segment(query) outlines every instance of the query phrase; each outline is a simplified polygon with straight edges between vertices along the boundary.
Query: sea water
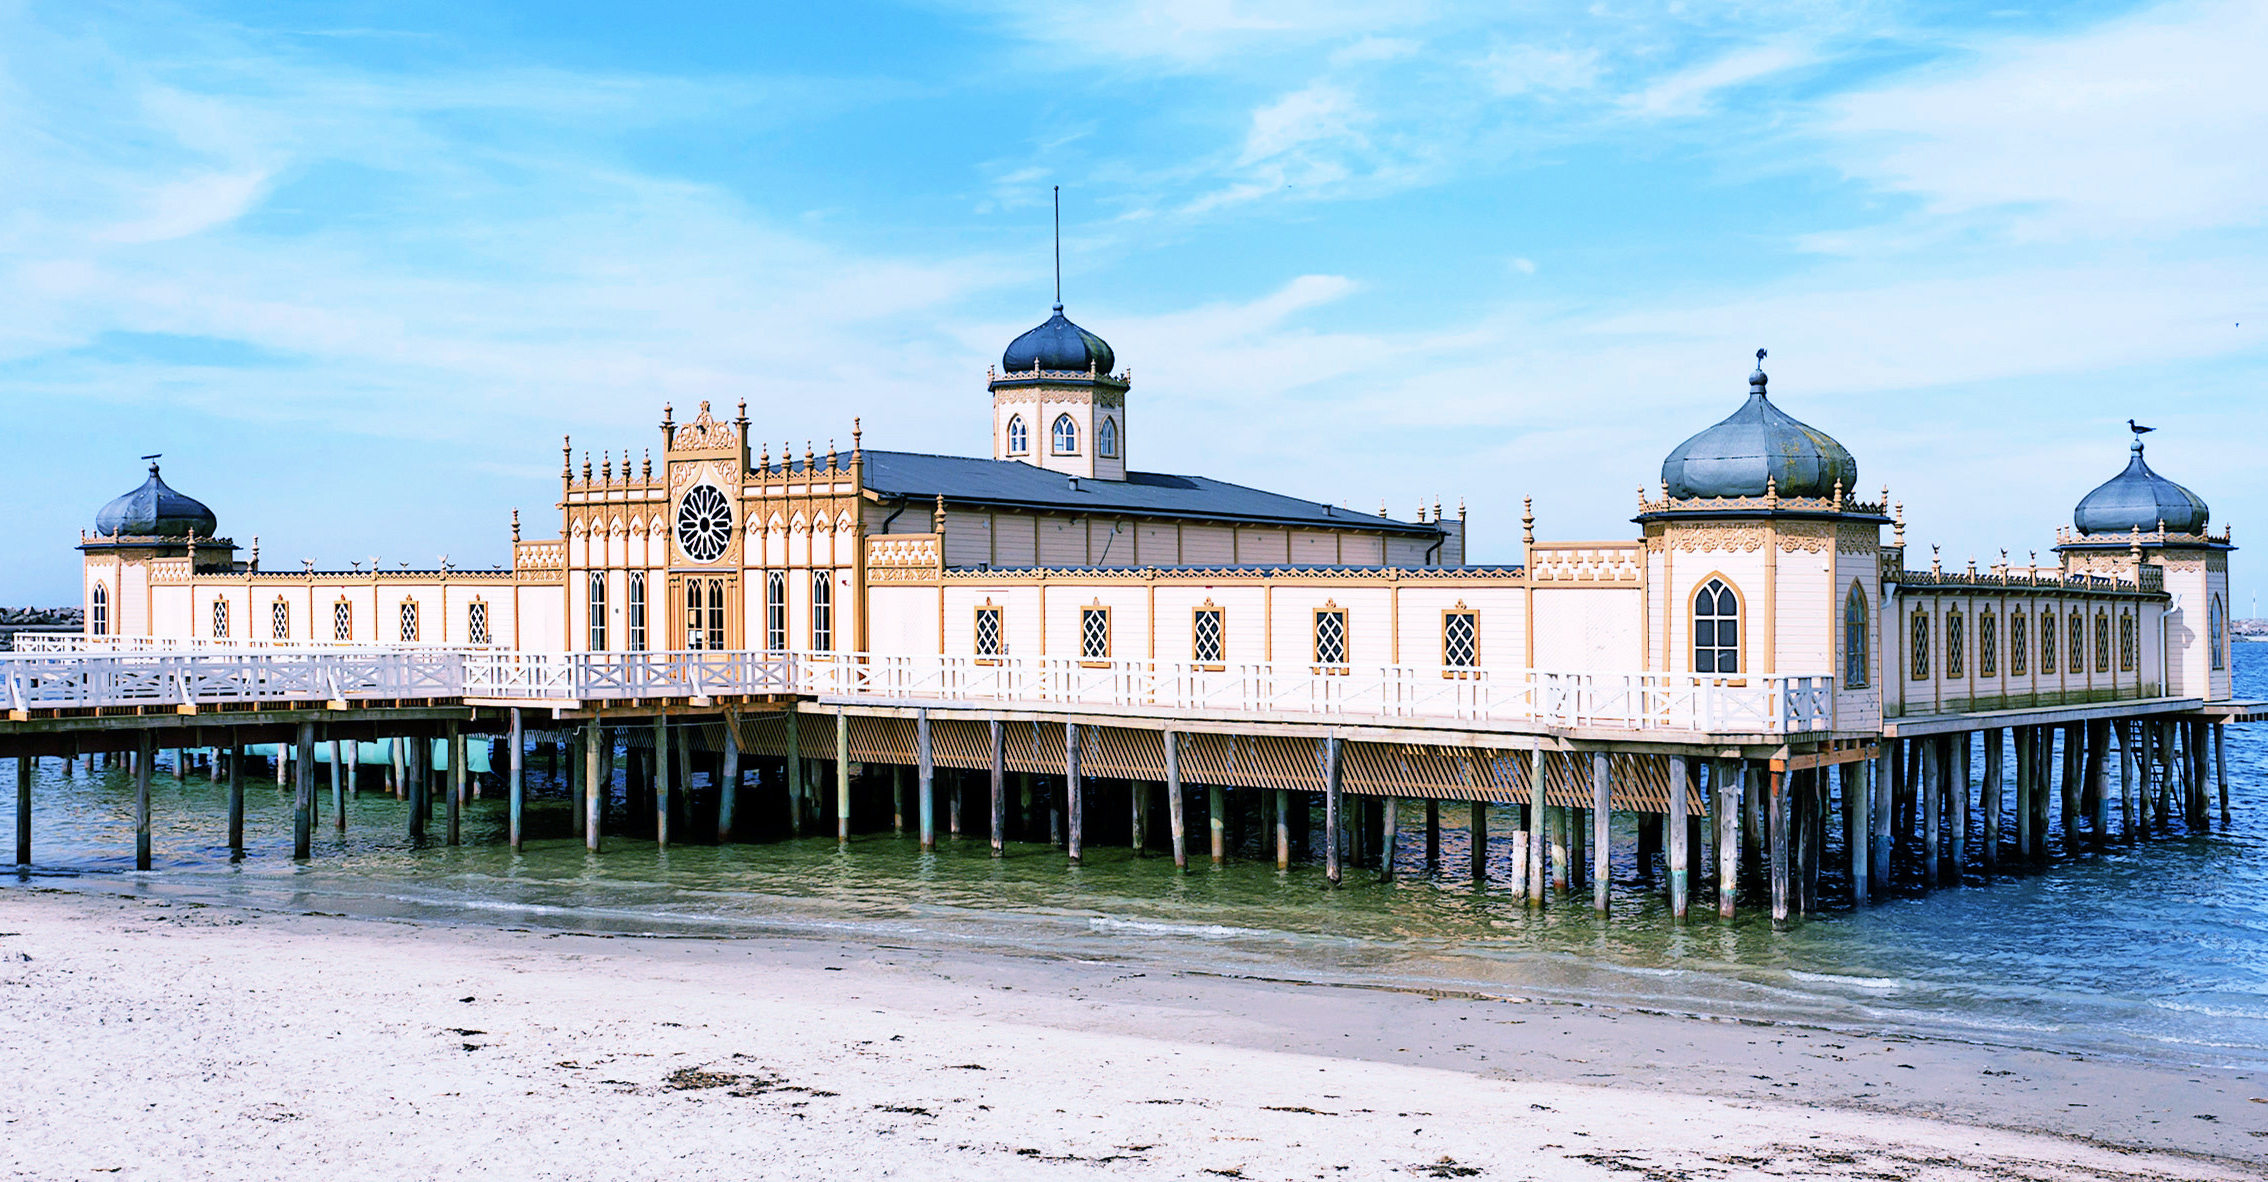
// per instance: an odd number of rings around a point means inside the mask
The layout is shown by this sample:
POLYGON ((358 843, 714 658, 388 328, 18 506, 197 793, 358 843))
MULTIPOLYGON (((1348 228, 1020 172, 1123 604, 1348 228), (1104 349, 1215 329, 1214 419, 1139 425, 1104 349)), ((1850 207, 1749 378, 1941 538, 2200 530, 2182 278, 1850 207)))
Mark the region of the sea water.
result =
MULTIPOLYGON (((596 857, 567 833, 568 811, 555 781, 530 812, 539 837, 515 855, 503 843, 501 801, 477 801, 466 814, 466 845, 407 842, 405 804, 378 792, 350 799, 345 833, 332 827, 326 775, 318 777, 324 808, 311 861, 290 860, 290 797, 257 777, 247 783, 246 853, 237 860, 225 846, 225 785, 160 769, 153 782, 153 871, 133 871, 133 781, 120 771, 64 776, 57 761, 43 761, 34 785, 34 867, 1 883, 145 895, 224 906, 511 926, 707 937, 796 936, 1098 960, 1290 981, 1461 992, 1911 1034, 2204 1065, 2268 1066, 2268 723, 2226 730, 2234 823, 2061 859, 2043 873, 1972 874, 1967 885, 1817 915, 1778 932, 1753 898, 1730 923, 1701 906, 1687 923, 1672 922, 1659 888, 1632 881, 1628 830, 1619 833, 1612 917, 1594 918, 1585 892, 1534 911, 1510 893, 1504 864, 1485 888, 1467 881, 1462 806, 1445 806, 1441 874, 1423 874, 1420 806, 1406 806, 1401 874, 1391 885, 1354 871, 1334 890, 1313 865, 1280 872, 1262 858, 1177 873, 1168 857, 1090 845, 1078 867, 1051 846, 1015 843, 996 859, 985 840, 941 840, 934 853, 891 833, 668 848, 611 833, 596 857)), ((2268 644, 2235 645, 2237 696, 2268 698, 2268 644)), ((1831 905, 1846 896, 1831 882, 1822 892, 1831 905)))

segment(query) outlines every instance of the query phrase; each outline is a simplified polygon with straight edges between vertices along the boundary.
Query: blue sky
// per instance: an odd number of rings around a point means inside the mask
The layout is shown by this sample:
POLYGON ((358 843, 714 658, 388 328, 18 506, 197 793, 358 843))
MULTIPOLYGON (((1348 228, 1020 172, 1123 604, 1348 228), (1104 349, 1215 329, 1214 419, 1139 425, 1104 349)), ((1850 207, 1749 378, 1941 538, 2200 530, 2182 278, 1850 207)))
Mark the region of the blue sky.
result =
MULTIPOLYGON (((1954 4, 1466 4, 1417 0, 819 5, 414 2, 107 4, 0 1, 0 400, 7 427, 0 603, 76 602, 76 532, 160 450, 174 486, 208 501, 240 545, 259 534, 266 565, 506 563, 510 510, 551 533, 561 435, 590 450, 652 447, 661 406, 746 401, 764 439, 846 443, 854 414, 872 446, 982 454, 989 420, 984 368, 1050 304, 1049 186, 1064 186, 1065 303, 1133 369, 1129 459, 1368 509, 1468 502, 1476 560, 1517 561, 1521 496, 1548 538, 1618 538, 1665 451, 1739 405, 1754 348, 1770 347, 1774 399, 1852 449, 1867 493, 1890 484, 1918 558, 1940 543, 1948 565, 2049 548, 2077 498, 2123 465, 2129 415, 2154 424, 2152 464, 2200 492, 2245 545, 2261 504, 2268 281, 2268 11, 2256 4, 2069 4, 1988 11, 1954 4)), ((2261 566, 2238 554, 2240 611, 2261 566)))

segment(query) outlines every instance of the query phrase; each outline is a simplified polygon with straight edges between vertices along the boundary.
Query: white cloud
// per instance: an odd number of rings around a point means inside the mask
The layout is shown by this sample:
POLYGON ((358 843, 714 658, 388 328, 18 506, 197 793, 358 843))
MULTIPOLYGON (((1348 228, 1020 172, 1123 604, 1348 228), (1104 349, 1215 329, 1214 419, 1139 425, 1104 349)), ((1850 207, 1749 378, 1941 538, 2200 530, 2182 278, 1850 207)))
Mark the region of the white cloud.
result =
POLYGON ((1288 46, 1305 46, 1349 36, 1375 37, 1386 30, 1425 23, 1434 6, 1426 0, 1111 0, 1089 4, 1065 4, 1052 0, 979 0, 978 7, 993 12, 1021 37, 1051 46, 1074 49, 1086 60, 1101 57, 1187 67, 1215 64, 1236 54, 1288 46))
POLYGON ((250 210, 269 179, 268 173, 258 171, 234 174, 208 174, 153 184, 138 203, 143 207, 139 218, 96 231, 96 238, 117 243, 147 243, 187 236, 234 220, 250 210))
POLYGON ((1600 54, 1592 49, 1566 49, 1550 50, 1528 45, 1515 45, 1497 49, 1486 56, 1480 65, 1491 89, 1499 95, 1510 96, 1541 92, 1558 92, 1588 89, 1597 82, 1600 71, 1600 54))
POLYGON ((1884 188, 1914 194, 1936 215, 2007 210, 2022 234, 2070 236, 2117 228, 2169 231, 2260 223, 2268 196, 2268 86, 2260 76, 2264 47, 2268 47, 2268 7, 2249 2, 2170 5, 2065 38, 2001 41, 1982 46, 1969 62, 1840 99, 1831 105, 1823 129, 1837 140, 1835 156, 1851 175, 1884 188))
POLYGON ((1319 82, 1283 97, 1255 111, 1239 163, 1244 164, 1275 158, 1295 149, 1327 141, 1347 141, 1359 145, 1362 138, 1355 127, 1365 116, 1348 91, 1331 83, 1319 82))
POLYGON ((1631 114, 1654 118, 1694 117, 1708 113, 1721 92, 1819 62, 1819 50, 1807 43, 1783 40, 1741 49, 1664 77, 1624 101, 1623 108, 1631 114))

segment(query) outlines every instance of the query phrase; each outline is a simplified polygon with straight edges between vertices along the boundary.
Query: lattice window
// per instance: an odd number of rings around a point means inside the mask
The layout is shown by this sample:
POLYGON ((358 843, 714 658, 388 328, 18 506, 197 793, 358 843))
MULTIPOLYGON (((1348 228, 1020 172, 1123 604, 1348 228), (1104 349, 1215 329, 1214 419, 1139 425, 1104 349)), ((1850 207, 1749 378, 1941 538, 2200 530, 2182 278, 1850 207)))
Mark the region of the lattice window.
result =
POLYGON ((1053 451, 1059 455, 1067 455, 1076 454, 1078 450, 1078 429, 1076 421, 1068 414, 1062 414, 1055 419, 1052 429, 1053 451))
POLYGON ((626 601, 626 648, 630 651, 645 651, 648 646, 648 607, 646 574, 642 571, 634 571, 627 574, 626 601))
POLYGON ((285 640, 290 638, 290 605, 280 598, 271 603, 271 630, 273 639, 285 640))
POLYGON ((591 571, 587 577, 588 598, 587 615, 588 650, 595 652, 605 651, 608 646, 608 597, 607 574, 603 571, 591 571))
POLYGON ((788 646, 787 603, 787 585, 785 571, 769 571, 766 580, 766 647, 768 651, 784 651, 788 646))
POLYGON ((419 641, 419 614, 418 603, 413 599, 405 599, 401 604, 399 611, 400 640, 405 643, 419 641))
POLYGON ((1870 664, 1869 625, 1870 615, 1866 598, 1860 586, 1854 583, 1846 597, 1844 608, 1844 642, 1843 679, 1846 689, 1867 686, 1870 664))
POLYGON ((1192 660, 1200 664, 1219 664, 1225 661, 1225 611, 1218 608, 1199 608, 1194 610, 1192 621, 1192 660))
POLYGON ((979 656, 995 657, 1004 654, 1003 609, 994 605, 976 608, 974 623, 975 651, 979 656))
POLYGON ((832 652, 834 624, 832 570, 815 570, 812 575, 811 627, 813 652, 832 652))
POLYGON ((334 625, 334 640, 341 642, 350 642, 354 639, 352 605, 342 597, 334 603, 333 621, 334 625))
POLYGON ((2025 676, 2028 671, 2028 615, 2021 610, 2012 612, 2009 618, 2009 652, 2010 672, 2012 676, 2025 676))
POLYGON ((1343 609, 1318 609, 1313 613, 1314 664, 1326 667, 1347 665, 1348 639, 1347 614, 1343 609))
POLYGON ((1106 607, 1087 607, 1081 609, 1081 658, 1097 660, 1107 660, 1111 654, 1111 630, 1110 609, 1106 607))
POLYGON ((1097 429, 1097 456, 1104 458, 1117 458, 1119 451, 1119 430, 1114 418, 1106 416, 1097 429))
POLYGON ((2139 665, 2138 639, 2138 622, 2132 614, 2123 614, 2120 619, 2120 670, 2124 672, 2134 672, 2139 665))
POLYGON ((2094 637, 2094 661, 2096 673, 2106 673, 2110 672, 2111 653, 2109 616, 2099 609, 2095 618, 2094 637))
POLYGON ((1740 671, 1740 608, 1738 599, 1732 589, 1720 579, 1711 578, 1696 594, 1693 603, 1693 669, 1700 673, 1736 673, 1740 671))
POLYGON ((1980 612, 1978 620, 1977 653, 1980 676, 1990 678, 1998 675, 1998 652, 1997 617, 1989 607, 1980 612))
POLYGON ((213 602, 211 615, 212 621, 212 636, 216 638, 227 638, 229 634, 230 619, 229 614, 229 602, 225 599, 216 598, 213 602))
POLYGON ((2051 610, 2042 610, 2039 619, 2039 640, 2038 669, 2041 674, 2054 674, 2057 670, 2057 638, 2055 613, 2051 610))
POLYGON ((1443 665, 1455 668, 1477 667, 1477 613, 1466 611, 1448 611, 1443 615, 1443 665))
POLYGON ((2222 599, 2217 595, 2210 599, 2208 617, 2208 643, 2210 651, 2210 667, 2215 671, 2225 669, 2228 663, 2228 642, 2225 612, 2222 599))
POLYGON ((1965 677, 1966 654, 1965 617, 1958 609, 1947 613, 1945 624, 1945 677, 1956 679, 1965 677))
POLYGON ((2085 630, 2083 618, 2078 610, 2074 610, 2068 617, 2069 644, 2066 650, 2065 667, 2070 673, 2082 673, 2085 669, 2085 630))
POLYGON ((484 601, 476 600, 467 606, 467 633, 468 643, 475 645, 487 645, 491 643, 488 613, 488 606, 484 601))
POLYGON ((1925 680, 1930 677, 1932 648, 1934 639, 1934 631, 1930 617, 1926 609, 1918 606, 1911 615, 1909 624, 1910 675, 1913 680, 1925 680))
POLYGON ((707 583, 706 593, 707 607, 706 647, 711 650, 723 650, 726 646, 726 618, 725 587, 723 579, 709 579, 707 583))
POLYGON ((110 626, 110 598, 106 585, 98 583, 93 588, 91 593, 89 630, 91 635, 108 635, 110 626))
POLYGON ((1012 416, 1007 425, 1006 432, 1007 452, 1012 455, 1029 453, 1029 428, 1022 416, 1018 414, 1012 416))
POLYGON ((685 649, 698 650, 703 647, 704 631, 702 626, 704 595, 703 579, 687 579, 684 585, 685 589, 685 649))

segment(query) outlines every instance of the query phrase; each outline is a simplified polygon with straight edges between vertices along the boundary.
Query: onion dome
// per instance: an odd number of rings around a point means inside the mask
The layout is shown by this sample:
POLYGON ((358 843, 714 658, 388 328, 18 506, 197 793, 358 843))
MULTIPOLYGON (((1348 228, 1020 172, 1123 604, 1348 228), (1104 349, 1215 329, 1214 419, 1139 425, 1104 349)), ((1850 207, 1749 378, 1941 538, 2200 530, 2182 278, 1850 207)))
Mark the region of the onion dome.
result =
POLYGON ((1057 303, 1049 320, 1017 337, 1003 353, 1003 370, 1013 373, 1035 369, 1110 374, 1116 365, 1112 348, 1100 338, 1068 320, 1063 314, 1063 305, 1057 303))
POLYGON ((96 531, 103 535, 117 534, 136 537, 213 537, 217 528, 217 518, 205 505, 170 488, 161 480, 158 464, 150 464, 148 478, 142 486, 111 501, 96 516, 96 531))
POLYGON ((1751 375, 1749 400, 1730 416, 1678 445, 1662 463, 1662 479, 1673 499, 1765 496, 1769 485, 1779 495, 1789 497, 1829 497, 1839 482, 1846 491, 1856 488, 1858 472, 1852 455, 1832 437, 1793 418, 1770 402, 1766 394, 1767 377, 1761 368, 1764 350, 1758 350, 1758 369, 1751 375))
POLYGON ((2161 521, 2168 532, 2201 533, 2210 518, 2207 504, 2188 489, 2155 473, 2145 462, 2143 444, 2137 432, 2126 469, 2085 496, 2074 509, 2074 524, 2082 534, 2128 533, 2132 531, 2156 532, 2161 521))

